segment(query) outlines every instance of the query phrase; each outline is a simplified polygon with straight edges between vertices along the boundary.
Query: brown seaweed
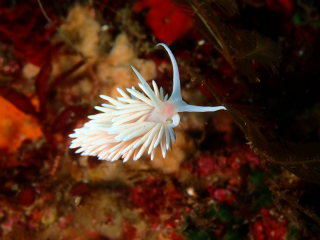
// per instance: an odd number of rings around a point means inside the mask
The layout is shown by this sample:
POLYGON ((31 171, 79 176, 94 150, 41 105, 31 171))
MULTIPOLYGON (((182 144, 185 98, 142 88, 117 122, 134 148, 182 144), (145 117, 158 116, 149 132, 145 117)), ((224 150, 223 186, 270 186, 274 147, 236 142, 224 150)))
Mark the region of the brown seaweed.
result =
POLYGON ((46 105, 47 103, 47 94, 46 90, 47 84, 49 80, 52 69, 51 62, 47 61, 42 67, 41 70, 37 76, 36 81, 36 91, 39 99, 40 105, 40 119, 45 117, 47 109, 46 105))
MULTIPOLYGON (((229 17, 237 15, 238 11, 234 0, 220 0, 216 1, 204 0, 191 0, 181 1, 181 0, 176 3, 186 9, 189 4, 194 11, 195 25, 211 42, 214 46, 226 59, 232 67, 240 74, 245 76, 250 80, 260 81, 257 75, 254 67, 257 63, 273 74, 278 74, 277 68, 280 62, 280 51, 278 46, 270 40, 254 31, 242 30, 237 30, 233 27, 222 23, 212 6, 213 5, 219 9, 229 17)), ((253 151, 266 161, 283 167, 302 179, 313 183, 320 184, 320 144, 316 142, 306 143, 299 143, 289 142, 277 136, 277 134, 261 126, 260 122, 250 119, 250 117, 237 109, 232 105, 228 104, 225 99, 218 95, 210 82, 202 81, 201 84, 211 95, 215 97, 218 103, 226 106, 231 117, 236 125, 240 128, 253 151)))
MULTIPOLYGON (((188 5, 192 7, 193 13, 194 23, 196 27, 213 45, 218 52, 223 55, 233 69, 237 71, 241 75, 245 76, 252 82, 260 81, 256 73, 256 67, 258 63, 260 65, 271 73, 277 74, 277 68, 279 67, 281 54, 279 46, 271 40, 261 35, 255 31, 250 31, 236 28, 232 26, 222 22, 221 14, 224 14, 228 17, 233 17, 238 15, 237 3, 233 0, 179 0, 175 2, 184 9, 188 9, 188 5), (212 5, 218 8, 222 13, 218 14, 213 8, 212 5)), ((188 13, 192 12, 189 6, 189 11, 185 11, 188 13)))
MULTIPOLYGON (((269 129, 260 126, 259 122, 253 120, 249 117, 230 104, 216 92, 213 85, 208 81, 201 81, 201 86, 213 96, 220 105, 225 105, 227 108, 229 113, 235 124, 239 127, 246 137, 247 143, 251 148, 255 154, 259 155, 261 159, 270 163, 283 167, 305 181, 315 183, 320 185, 320 145, 318 142, 300 143, 290 142, 282 139, 269 129)), ((198 79, 194 78, 196 82, 200 83, 198 79)), ((192 75, 196 75, 191 73, 192 75)))

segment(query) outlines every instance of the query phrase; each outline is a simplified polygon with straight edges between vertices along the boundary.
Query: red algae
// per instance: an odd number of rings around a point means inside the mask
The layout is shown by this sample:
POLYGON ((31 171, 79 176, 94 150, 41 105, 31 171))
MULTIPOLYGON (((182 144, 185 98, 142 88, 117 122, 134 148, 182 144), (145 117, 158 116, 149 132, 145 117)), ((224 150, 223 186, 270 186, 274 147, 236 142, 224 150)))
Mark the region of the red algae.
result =
POLYGON ((250 227, 252 234, 254 240, 279 240, 283 239, 286 235, 287 232, 286 219, 275 219, 274 217, 270 216, 270 210, 266 208, 262 208, 260 212, 261 215, 258 218, 254 223, 250 224, 250 227))
POLYGON ((177 40, 180 38, 190 30, 192 25, 192 19, 184 13, 169 0, 140 0, 134 4, 133 9, 136 12, 140 12, 146 8, 150 8, 147 14, 145 19, 146 25, 150 27, 154 31, 154 35, 162 42, 168 44, 177 40))
POLYGON ((89 188, 90 187, 86 184, 82 182, 81 182, 74 184, 70 190, 70 194, 73 196, 78 196, 83 195, 88 192, 89 188))
POLYGON ((23 189, 21 189, 16 198, 18 204, 25 207, 30 206, 34 201, 36 196, 35 189, 31 187, 27 187, 23 189))

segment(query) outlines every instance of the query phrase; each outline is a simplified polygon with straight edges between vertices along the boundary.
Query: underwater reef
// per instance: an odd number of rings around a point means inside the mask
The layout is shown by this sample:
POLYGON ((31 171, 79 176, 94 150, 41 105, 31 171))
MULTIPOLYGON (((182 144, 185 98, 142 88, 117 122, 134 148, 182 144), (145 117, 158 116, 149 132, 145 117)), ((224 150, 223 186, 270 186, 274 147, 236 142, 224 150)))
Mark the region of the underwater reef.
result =
MULTIPOLYGON (((0 3, 0 238, 11 240, 73 239, 80 240, 132 240, 136 239, 173 240, 242 239, 273 240, 320 239, 320 96, 319 91, 320 69, 320 2, 303 0, 111 0, 89 1, 7 0, 0 3), (159 143, 151 162, 148 150, 139 155, 139 159, 131 158, 112 161, 99 160, 95 153, 82 155, 69 148, 72 140, 69 135, 85 125, 102 109, 99 105, 112 109, 119 103, 104 100, 99 96, 120 97, 137 105, 137 99, 118 90, 143 91, 148 95, 148 83, 157 96, 169 94, 174 91, 172 59, 158 42, 170 47, 179 69, 182 100, 191 105, 209 107, 224 106, 227 110, 212 112, 179 112, 179 124, 174 124, 174 133, 164 130, 165 141, 159 143), (132 65, 146 81, 140 86, 132 65), (166 152, 165 158, 160 148, 162 143, 166 152)), ((129 110, 124 117, 133 117, 129 110)))

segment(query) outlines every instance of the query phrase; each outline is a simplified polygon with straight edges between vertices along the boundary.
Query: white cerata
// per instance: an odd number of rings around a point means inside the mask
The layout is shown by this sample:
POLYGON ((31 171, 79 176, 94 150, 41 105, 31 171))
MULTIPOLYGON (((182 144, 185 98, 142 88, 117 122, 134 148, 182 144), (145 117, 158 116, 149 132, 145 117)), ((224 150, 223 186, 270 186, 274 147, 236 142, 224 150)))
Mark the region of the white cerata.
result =
POLYGON ((170 49, 163 43, 157 44, 163 46, 169 54, 173 67, 173 90, 169 100, 167 93, 164 97, 163 87, 159 89, 155 81, 152 81, 153 90, 135 68, 131 66, 141 83, 138 84, 144 94, 132 87, 126 89, 128 93, 118 88, 117 89, 121 97, 117 97, 117 100, 105 95, 99 95, 111 104, 103 104, 94 108, 102 112, 98 114, 89 116, 90 121, 85 124, 82 128, 74 129, 75 133, 69 135, 73 139, 70 148, 80 148, 75 152, 85 156, 97 156, 101 160, 115 161, 122 158, 124 162, 128 161, 132 156, 134 161, 139 159, 146 150, 153 160, 157 146, 160 144, 163 158, 166 158, 166 151, 172 149, 171 140, 175 142, 176 138, 173 128, 179 125, 180 119, 179 112, 210 112, 227 109, 223 106, 211 107, 206 107, 190 105, 183 101, 181 95, 179 72, 177 63, 170 49))

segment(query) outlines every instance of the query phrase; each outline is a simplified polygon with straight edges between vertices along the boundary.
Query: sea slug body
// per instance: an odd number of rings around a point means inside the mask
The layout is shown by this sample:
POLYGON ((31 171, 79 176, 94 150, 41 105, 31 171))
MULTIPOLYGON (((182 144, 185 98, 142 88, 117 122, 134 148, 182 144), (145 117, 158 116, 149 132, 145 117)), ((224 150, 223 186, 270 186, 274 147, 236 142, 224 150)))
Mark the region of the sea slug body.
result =
POLYGON ((73 139, 70 148, 80 148, 75 152, 83 155, 96 156, 101 160, 105 160, 114 161, 122 158, 124 162, 128 161, 132 156, 134 161, 139 159, 146 150, 151 157, 151 160, 153 160, 157 146, 160 145, 163 158, 166 158, 166 151, 172 148, 171 140, 175 143, 175 134, 173 128, 179 125, 180 119, 178 112, 209 112, 227 109, 223 106, 213 107, 205 107, 190 105, 183 101, 181 96, 180 81, 177 63, 170 49, 165 44, 161 43, 157 45, 163 46, 169 54, 173 67, 173 92, 168 100, 168 95, 164 95, 162 86, 160 90, 154 80, 152 82, 153 90, 135 68, 131 66, 141 83, 138 84, 144 94, 138 91, 134 87, 126 88, 127 92, 121 89, 117 89, 121 96, 116 99, 103 95, 99 96, 107 101, 111 104, 103 104, 94 108, 102 112, 96 115, 88 116, 91 120, 79 129, 75 129, 74 133, 69 135, 73 139))

